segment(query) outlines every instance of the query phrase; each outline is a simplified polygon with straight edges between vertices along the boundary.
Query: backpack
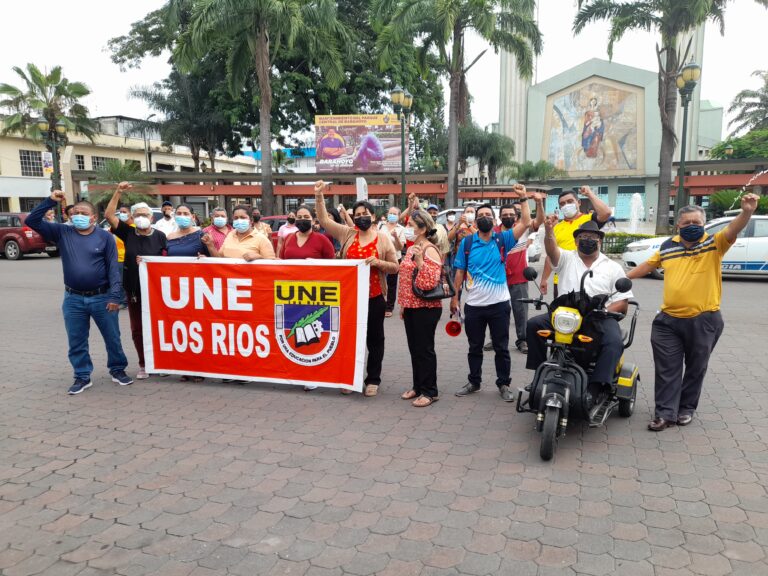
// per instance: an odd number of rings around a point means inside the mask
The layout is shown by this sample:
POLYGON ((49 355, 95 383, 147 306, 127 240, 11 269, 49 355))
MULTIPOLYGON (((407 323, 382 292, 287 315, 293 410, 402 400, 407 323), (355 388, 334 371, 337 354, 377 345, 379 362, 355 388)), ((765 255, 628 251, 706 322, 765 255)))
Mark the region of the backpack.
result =
MULTIPOLYGON (((469 258, 472 248, 474 237, 478 235, 478 233, 473 234, 473 235, 465 237, 463 241, 464 245, 464 251, 465 261, 468 270, 469 262, 469 258), (469 243, 466 239, 470 239, 469 243)), ((503 240, 501 236, 498 232, 494 231, 492 234, 492 238, 496 243, 499 249, 502 264, 505 264, 505 248, 503 240)))

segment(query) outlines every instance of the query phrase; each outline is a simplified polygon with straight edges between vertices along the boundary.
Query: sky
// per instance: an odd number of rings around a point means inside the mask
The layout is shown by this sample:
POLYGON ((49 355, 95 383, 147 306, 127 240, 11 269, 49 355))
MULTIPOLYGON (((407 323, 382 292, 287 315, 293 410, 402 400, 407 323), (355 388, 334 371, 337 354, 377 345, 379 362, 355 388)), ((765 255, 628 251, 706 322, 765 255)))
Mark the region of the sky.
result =
MULTIPOLYGON (((69 0, 63 10, 61 0, 37 0, 34 14, 51 14, 56 16, 44 19, 33 16, 36 32, 32 36, 29 25, 3 26, 0 36, 0 81, 18 85, 17 77, 10 68, 33 62, 44 68, 61 65, 67 78, 87 83, 93 92, 86 102, 93 116, 119 115, 141 117, 151 113, 143 102, 127 98, 130 87, 150 84, 165 77, 169 70, 165 57, 146 59, 140 69, 123 72, 110 60, 106 45, 110 38, 128 33, 131 23, 164 4, 165 0, 134 0, 122 3, 114 13, 104 10, 105 3, 83 0, 69 0), (59 40, 43 41, 45 37, 59 40)), ((721 37, 715 26, 707 25, 701 83, 702 98, 726 107, 741 89, 759 87, 758 79, 750 76, 754 70, 768 67, 761 46, 768 21, 768 11, 750 0, 741 0, 728 4, 725 36, 721 37)), ((576 0, 541 0, 540 24, 544 37, 544 51, 537 64, 537 80, 542 81, 591 58, 606 58, 607 25, 592 24, 580 35, 574 38, 571 28, 576 9, 576 0)), ((482 126, 499 121, 499 57, 489 50, 468 74, 469 87, 474 99, 472 109, 475 120, 482 126)), ((615 48, 613 61, 619 63, 656 71, 655 38, 651 33, 636 33, 626 36, 615 48)), ((3 20, 7 22, 30 22, 29 8, 23 3, 3 3, 3 20)), ((479 38, 470 38, 467 43, 467 62, 486 47, 479 38)))

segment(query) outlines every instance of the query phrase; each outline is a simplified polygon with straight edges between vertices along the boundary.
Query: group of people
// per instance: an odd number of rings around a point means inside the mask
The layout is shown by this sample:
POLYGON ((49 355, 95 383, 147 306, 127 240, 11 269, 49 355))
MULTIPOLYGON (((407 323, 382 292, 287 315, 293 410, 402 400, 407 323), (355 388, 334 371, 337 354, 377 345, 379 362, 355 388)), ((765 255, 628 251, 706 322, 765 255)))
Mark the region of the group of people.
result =
MULTIPOLYGON (((67 225, 49 221, 44 215, 65 197, 57 190, 30 213, 25 223, 59 246, 64 272, 65 294, 63 310, 75 380, 68 393, 77 394, 91 386, 92 365, 88 350, 88 335, 92 318, 105 340, 111 379, 122 385, 131 384, 117 320, 120 303, 127 299, 132 337, 139 360, 138 380, 149 377, 145 370, 139 272, 140 259, 147 256, 207 256, 244 259, 356 259, 371 267, 368 295, 367 357, 364 396, 377 396, 385 350, 385 319, 392 316, 396 300, 405 329, 412 366, 412 386, 400 396, 419 408, 439 400, 435 335, 443 308, 441 299, 424 297, 451 276, 455 294, 450 300, 450 314, 463 317, 468 346, 469 377, 455 395, 461 397, 480 391, 484 349, 494 351, 496 383, 501 399, 511 403, 510 318, 515 320, 515 348, 527 356, 526 367, 534 371, 546 358, 546 346, 536 332, 549 327, 549 317, 527 318, 528 281, 523 274, 530 237, 542 227, 547 258, 540 286, 546 295, 550 271, 555 273, 554 296, 576 290, 585 270, 594 272, 585 287, 590 296, 612 293, 616 280, 625 275, 622 267, 602 254, 603 228, 612 212, 588 187, 561 193, 558 199, 560 216, 545 217, 544 196, 530 193, 519 183, 511 189, 515 202, 501 207, 498 218, 492 205, 466 206, 458 219, 450 214, 445 224, 436 224, 437 205, 424 209, 413 194, 403 212, 393 205, 377 226, 374 207, 364 199, 355 203, 350 214, 342 207, 327 209, 324 194, 327 184, 319 180, 314 187, 316 212, 304 204, 291 214, 274 250, 271 239, 272 228, 262 222, 259 210, 237 205, 229 216, 224 208, 214 208, 208 228, 196 226, 190 206, 163 204, 163 218, 152 225, 152 209, 144 202, 120 207, 121 194, 131 187, 127 182, 119 184, 105 212, 111 231, 96 227, 97 210, 85 200, 73 205, 67 225), (579 195, 590 200, 593 211, 582 214, 579 195), (536 219, 532 219, 528 199, 536 202, 536 219)), ((757 195, 745 194, 741 201, 742 212, 722 231, 710 237, 704 230, 705 214, 698 206, 683 207, 678 219, 679 234, 666 241, 655 256, 626 275, 638 278, 661 266, 665 271, 664 303, 653 324, 652 341, 656 374, 656 412, 649 428, 654 431, 690 423, 697 406, 709 357, 724 327, 720 312, 722 258, 757 208, 757 195)), ((609 317, 600 328, 599 356, 589 382, 598 385, 609 382, 624 348, 618 323, 609 317)), ((625 312, 631 292, 614 294, 606 305, 610 311, 625 312)))

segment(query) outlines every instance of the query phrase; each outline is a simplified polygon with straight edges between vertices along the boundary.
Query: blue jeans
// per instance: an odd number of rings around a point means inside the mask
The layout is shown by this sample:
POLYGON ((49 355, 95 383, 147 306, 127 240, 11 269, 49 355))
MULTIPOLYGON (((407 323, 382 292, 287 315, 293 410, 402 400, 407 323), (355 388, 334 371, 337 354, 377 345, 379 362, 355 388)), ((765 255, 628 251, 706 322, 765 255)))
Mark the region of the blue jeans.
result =
POLYGON ((108 367, 110 374, 124 370, 127 366, 127 359, 122 348, 117 310, 113 312, 106 310, 110 295, 106 294, 86 297, 65 292, 62 308, 68 339, 69 351, 68 356, 74 372, 74 377, 89 380, 93 367, 89 352, 89 342, 90 320, 94 320, 104 340, 108 356, 108 367))

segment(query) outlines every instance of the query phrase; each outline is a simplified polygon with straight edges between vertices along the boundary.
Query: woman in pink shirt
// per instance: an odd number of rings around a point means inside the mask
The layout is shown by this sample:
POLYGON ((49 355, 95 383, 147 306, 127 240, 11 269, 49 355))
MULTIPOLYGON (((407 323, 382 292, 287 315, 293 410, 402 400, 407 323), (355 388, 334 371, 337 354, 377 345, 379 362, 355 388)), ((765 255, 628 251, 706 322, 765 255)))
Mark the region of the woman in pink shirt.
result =
POLYGON ((442 255, 436 246, 437 234, 435 222, 427 212, 419 210, 412 213, 405 230, 405 239, 414 242, 408 249, 400 265, 398 291, 398 302, 400 306, 400 316, 404 321, 413 374, 413 387, 402 394, 401 398, 408 400, 413 399, 412 405, 416 407, 426 407, 438 400, 437 377, 437 361, 434 346, 436 328, 442 313, 442 304, 440 300, 424 300, 413 293, 413 284, 423 291, 433 290, 440 281, 442 268, 442 255))

